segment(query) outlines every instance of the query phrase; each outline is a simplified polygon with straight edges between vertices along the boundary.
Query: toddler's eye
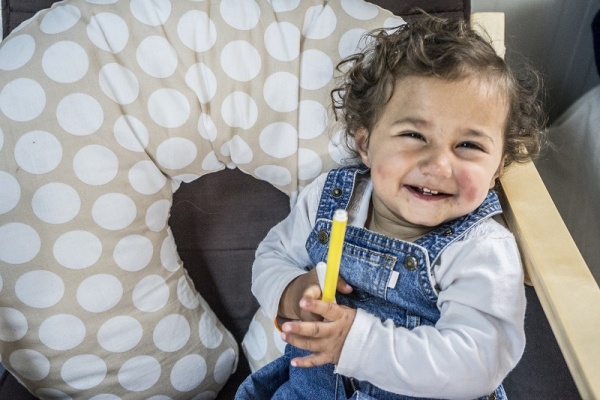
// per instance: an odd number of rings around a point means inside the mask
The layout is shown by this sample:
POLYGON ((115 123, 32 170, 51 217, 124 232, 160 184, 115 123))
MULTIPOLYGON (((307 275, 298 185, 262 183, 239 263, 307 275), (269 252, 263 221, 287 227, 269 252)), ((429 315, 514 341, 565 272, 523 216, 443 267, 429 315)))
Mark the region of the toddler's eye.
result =
POLYGON ((458 145, 459 148, 463 148, 470 149, 479 150, 483 151, 484 150, 482 146, 476 143, 472 142, 463 142, 458 145))
POLYGON ((400 134, 401 137, 405 137, 412 138, 420 140, 425 140, 424 136, 421 134, 417 132, 404 132, 400 134))

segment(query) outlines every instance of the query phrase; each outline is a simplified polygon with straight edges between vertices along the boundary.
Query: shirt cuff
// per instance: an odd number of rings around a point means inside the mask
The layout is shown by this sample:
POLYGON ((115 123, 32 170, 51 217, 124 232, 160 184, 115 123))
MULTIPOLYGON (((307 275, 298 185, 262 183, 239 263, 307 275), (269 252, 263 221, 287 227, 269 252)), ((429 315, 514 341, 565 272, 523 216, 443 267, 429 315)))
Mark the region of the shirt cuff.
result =
POLYGON ((362 309, 358 308, 355 318, 342 348, 341 354, 335 369, 335 372, 345 376, 354 376, 354 371, 361 370, 361 359, 360 355, 363 354, 364 349, 364 345, 367 341, 365 339, 369 334, 373 316, 362 309))

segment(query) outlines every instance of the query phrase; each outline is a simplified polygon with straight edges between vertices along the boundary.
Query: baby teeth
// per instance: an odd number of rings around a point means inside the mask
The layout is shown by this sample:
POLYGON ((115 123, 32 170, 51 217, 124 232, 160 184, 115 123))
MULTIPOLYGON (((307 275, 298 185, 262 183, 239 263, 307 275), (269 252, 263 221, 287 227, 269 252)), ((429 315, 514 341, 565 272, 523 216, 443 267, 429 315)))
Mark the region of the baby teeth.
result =
POLYGON ((440 192, 433 190, 431 190, 427 188, 422 188, 422 192, 425 194, 437 195, 440 192))

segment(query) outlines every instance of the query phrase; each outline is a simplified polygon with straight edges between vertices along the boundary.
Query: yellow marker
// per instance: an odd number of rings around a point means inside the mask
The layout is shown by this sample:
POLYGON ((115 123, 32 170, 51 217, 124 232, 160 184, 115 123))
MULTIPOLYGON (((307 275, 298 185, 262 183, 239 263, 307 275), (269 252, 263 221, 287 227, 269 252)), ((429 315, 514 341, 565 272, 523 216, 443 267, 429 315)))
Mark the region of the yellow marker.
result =
POLYGON ((334 213, 329 248, 327 258, 327 266, 323 288, 322 300, 328 302, 334 302, 339 273, 339 269, 348 217, 346 210, 338 209, 334 213))

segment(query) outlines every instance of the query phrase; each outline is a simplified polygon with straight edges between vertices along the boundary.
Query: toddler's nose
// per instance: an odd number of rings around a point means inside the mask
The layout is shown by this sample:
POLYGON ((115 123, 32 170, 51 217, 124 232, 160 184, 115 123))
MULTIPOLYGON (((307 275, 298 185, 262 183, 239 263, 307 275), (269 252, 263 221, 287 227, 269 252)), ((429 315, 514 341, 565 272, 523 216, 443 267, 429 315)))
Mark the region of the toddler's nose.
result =
POLYGON ((421 169, 424 175, 428 175, 440 177, 447 178, 451 177, 452 173, 452 155, 446 150, 441 149, 439 150, 432 150, 424 159, 421 165, 421 169))

